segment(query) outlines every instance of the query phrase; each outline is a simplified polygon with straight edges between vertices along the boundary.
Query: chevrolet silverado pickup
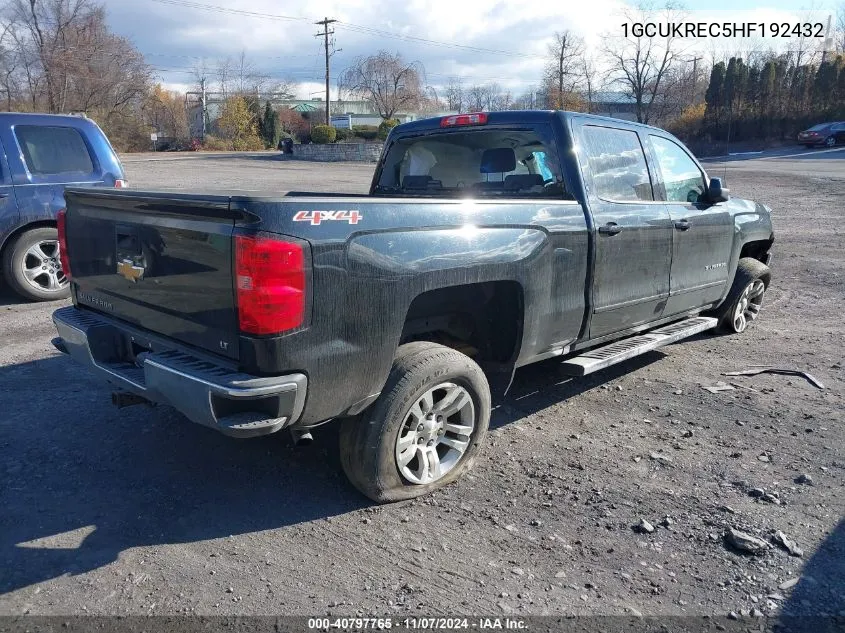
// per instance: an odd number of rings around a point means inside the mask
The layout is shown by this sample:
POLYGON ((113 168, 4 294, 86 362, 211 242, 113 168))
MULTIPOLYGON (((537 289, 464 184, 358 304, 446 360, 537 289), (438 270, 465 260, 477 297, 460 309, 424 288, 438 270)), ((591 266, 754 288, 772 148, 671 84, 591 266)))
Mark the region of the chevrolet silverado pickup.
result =
POLYGON ((411 498, 452 482, 469 469, 483 445, 491 411, 491 391, 506 388, 516 368, 545 359, 558 359, 565 373, 579 377, 688 336, 716 328, 740 334, 758 316, 770 278, 769 259, 774 237, 768 207, 730 196, 718 178, 709 179, 692 154, 672 135, 653 127, 575 112, 481 112, 417 121, 398 126, 389 134, 368 195, 277 192, 269 196, 71 189, 58 224, 62 265, 72 288, 73 305, 55 311, 56 347, 111 383, 116 404, 170 404, 191 420, 237 437, 262 435, 289 428, 298 437, 328 420, 339 419, 342 467, 357 489, 378 502, 411 498))

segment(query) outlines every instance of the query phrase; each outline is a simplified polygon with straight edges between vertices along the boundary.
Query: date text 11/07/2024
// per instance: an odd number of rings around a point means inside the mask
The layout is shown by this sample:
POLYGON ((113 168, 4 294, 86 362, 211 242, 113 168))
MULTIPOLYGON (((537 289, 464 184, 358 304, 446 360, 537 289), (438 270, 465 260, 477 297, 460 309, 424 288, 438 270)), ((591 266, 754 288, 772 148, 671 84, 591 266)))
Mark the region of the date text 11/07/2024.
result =
POLYGON ((459 617, 426 617, 386 618, 308 618, 308 630, 320 631, 343 630, 347 631, 384 630, 431 631, 466 630, 527 630, 527 623, 524 619, 505 617, 477 617, 473 618, 459 617))
POLYGON ((820 22, 791 23, 786 22, 635 22, 621 24, 623 37, 704 38, 748 38, 752 37, 771 38, 824 38, 824 25, 820 22))

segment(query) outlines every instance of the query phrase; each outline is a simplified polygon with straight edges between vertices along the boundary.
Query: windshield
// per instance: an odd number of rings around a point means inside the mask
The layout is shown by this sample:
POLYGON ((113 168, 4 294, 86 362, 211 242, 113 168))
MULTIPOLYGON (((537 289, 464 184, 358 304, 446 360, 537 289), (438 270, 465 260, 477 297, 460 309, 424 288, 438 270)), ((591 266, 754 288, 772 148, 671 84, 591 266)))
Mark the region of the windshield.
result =
POLYGON ((466 129, 400 138, 392 143, 387 153, 375 193, 442 196, 447 197, 567 197, 565 187, 550 130, 542 126, 526 129, 466 129))

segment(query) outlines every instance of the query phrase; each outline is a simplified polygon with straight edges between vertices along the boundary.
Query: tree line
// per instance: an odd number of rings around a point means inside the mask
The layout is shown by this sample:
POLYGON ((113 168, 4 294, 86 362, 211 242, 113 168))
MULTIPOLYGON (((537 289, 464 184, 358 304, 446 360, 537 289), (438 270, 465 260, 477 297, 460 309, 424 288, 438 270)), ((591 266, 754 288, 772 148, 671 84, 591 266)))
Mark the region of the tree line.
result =
POLYGON ((779 55, 769 54, 755 56, 749 60, 732 56, 727 64, 721 61, 713 65, 705 96, 705 109, 699 133, 709 139, 721 141, 734 140, 792 138, 796 132, 817 123, 828 121, 845 120, 845 55, 830 55, 818 63, 802 63, 794 52, 779 55))
MULTIPOLYGON (((754 49, 720 59, 714 52, 708 56, 685 53, 681 42, 671 37, 638 38, 618 31, 605 33, 597 50, 589 50, 582 37, 568 30, 556 32, 546 52, 544 67, 534 86, 517 95, 496 82, 476 83, 457 77, 442 85, 429 85, 423 64, 383 50, 354 60, 340 72, 337 87, 340 99, 362 99, 386 122, 401 112, 482 111, 517 109, 564 109, 596 113, 602 106, 608 92, 623 96, 632 117, 641 122, 667 126, 688 141, 719 141, 791 137, 800 129, 818 121, 845 119, 845 2, 840 9, 832 50, 823 54, 807 40, 798 40, 797 49, 782 53, 754 49)), ((293 85, 260 72, 243 53, 208 67, 202 62, 194 70, 195 87, 186 93, 170 92, 155 82, 155 71, 131 42, 109 31, 104 5, 94 0, 8 0, 0 4, 0 92, 6 110, 83 113, 95 119, 120 150, 150 149, 150 131, 187 144, 194 122, 188 121, 213 92, 219 107, 214 108, 213 120, 204 120, 207 145, 222 149, 256 149, 276 146, 283 135, 307 141, 315 118, 282 107, 277 111, 270 102, 292 97, 293 85)), ((625 22, 643 22, 656 19, 648 4, 625 8, 625 22)), ((677 21, 682 15, 669 3, 660 12, 663 20, 677 21)), ((377 134, 375 130, 358 130, 362 135, 377 134)))

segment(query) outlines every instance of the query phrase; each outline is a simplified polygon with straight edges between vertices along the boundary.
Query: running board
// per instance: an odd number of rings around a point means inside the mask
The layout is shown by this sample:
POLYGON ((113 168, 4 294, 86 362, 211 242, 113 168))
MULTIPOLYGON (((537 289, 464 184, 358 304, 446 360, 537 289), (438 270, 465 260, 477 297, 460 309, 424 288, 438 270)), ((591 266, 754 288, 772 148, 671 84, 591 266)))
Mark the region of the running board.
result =
POLYGON ((693 317, 641 334, 614 342, 604 346, 592 349, 579 355, 567 359, 562 362, 562 373, 573 376, 583 376, 634 357, 716 327, 718 319, 710 317, 693 317))

